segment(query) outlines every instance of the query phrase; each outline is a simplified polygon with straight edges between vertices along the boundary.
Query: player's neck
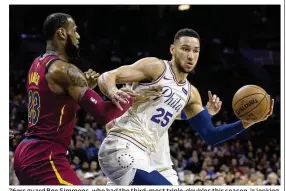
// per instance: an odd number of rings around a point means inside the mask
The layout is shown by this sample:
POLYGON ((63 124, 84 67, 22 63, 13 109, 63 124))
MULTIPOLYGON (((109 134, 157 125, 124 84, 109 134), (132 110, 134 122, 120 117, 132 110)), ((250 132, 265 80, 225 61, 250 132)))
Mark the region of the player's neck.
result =
POLYGON ((175 74, 176 80, 179 82, 183 82, 187 79, 188 73, 182 72, 180 71, 176 65, 175 63, 174 65, 174 60, 171 60, 171 67, 173 71, 175 74))
POLYGON ((46 50, 46 54, 53 54, 57 55, 63 60, 67 62, 68 61, 68 57, 67 55, 63 49, 61 50, 57 44, 52 42, 53 41, 48 41, 47 43, 46 50))

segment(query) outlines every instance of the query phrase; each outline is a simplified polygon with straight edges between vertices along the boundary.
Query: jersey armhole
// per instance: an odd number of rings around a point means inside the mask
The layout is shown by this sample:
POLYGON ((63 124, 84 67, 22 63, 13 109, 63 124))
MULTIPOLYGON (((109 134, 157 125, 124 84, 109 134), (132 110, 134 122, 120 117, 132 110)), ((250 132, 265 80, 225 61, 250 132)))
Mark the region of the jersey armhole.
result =
POLYGON ((53 58, 55 59, 51 59, 50 62, 49 60, 45 67, 45 75, 47 73, 50 67, 55 61, 60 60, 62 59, 59 58, 53 58))
POLYGON ((188 105, 191 97, 191 85, 189 81, 187 79, 188 86, 189 88, 188 97, 185 107, 188 105))

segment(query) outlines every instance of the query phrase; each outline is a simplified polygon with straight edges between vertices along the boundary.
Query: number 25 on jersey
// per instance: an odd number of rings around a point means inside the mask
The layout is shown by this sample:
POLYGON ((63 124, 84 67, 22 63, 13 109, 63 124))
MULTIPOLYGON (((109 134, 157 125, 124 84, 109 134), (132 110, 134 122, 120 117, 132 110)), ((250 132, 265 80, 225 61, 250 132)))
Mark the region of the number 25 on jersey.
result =
POLYGON ((28 97, 29 101, 28 106, 28 122, 34 125, 35 124, 37 123, 39 117, 40 109, 40 96, 38 92, 36 91, 31 91, 31 89, 28 93, 28 97))
POLYGON ((159 124, 163 127, 167 126, 169 122, 169 119, 173 117, 173 116, 170 112, 166 111, 162 108, 159 108, 155 111, 158 111, 158 114, 153 115, 151 119, 151 121, 155 122, 155 123, 159 124))

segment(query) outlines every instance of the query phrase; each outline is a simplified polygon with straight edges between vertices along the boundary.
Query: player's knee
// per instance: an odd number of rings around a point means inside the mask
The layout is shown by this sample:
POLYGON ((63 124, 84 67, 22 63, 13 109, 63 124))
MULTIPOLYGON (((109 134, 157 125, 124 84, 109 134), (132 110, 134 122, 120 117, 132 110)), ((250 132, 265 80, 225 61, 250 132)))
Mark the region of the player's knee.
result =
POLYGON ((138 169, 137 168, 134 179, 133 180, 132 185, 173 185, 170 182, 157 171, 153 171, 149 173, 145 171, 138 169))

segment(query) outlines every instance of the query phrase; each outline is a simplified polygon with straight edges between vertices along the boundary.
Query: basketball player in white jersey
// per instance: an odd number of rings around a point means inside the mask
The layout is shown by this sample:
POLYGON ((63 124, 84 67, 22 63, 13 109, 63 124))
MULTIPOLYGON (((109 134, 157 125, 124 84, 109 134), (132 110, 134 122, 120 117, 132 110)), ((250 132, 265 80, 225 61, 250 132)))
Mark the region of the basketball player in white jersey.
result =
POLYGON ((138 61, 132 65, 126 65, 101 75, 98 80, 98 84, 101 91, 111 99, 115 104, 119 105, 118 100, 123 99, 125 95, 117 89, 116 84, 135 82, 140 82, 138 89, 143 89, 153 86, 163 86, 161 97, 155 97, 149 101, 145 102, 138 106, 133 106, 120 117, 116 119, 114 125, 101 145, 98 156, 100 166, 105 175, 113 182, 117 185, 173 185, 152 166, 150 156, 152 152, 156 152, 156 147, 159 141, 166 132, 175 119, 179 116, 184 120, 188 120, 191 126, 208 144, 213 145, 223 142, 240 133, 255 123, 266 120, 272 113, 274 100, 272 99, 268 114, 265 118, 257 120, 240 121, 216 127, 213 126, 209 112, 203 108, 199 91, 187 81, 188 74, 193 70, 197 63, 200 50, 200 38, 197 32, 191 29, 182 29, 177 32, 174 39, 174 43, 170 46, 170 50, 172 57, 172 61, 164 61, 157 58, 145 58, 138 61), (121 97, 117 97, 120 93, 121 97))
MULTIPOLYGON (((169 144, 169 137, 168 132, 166 132, 159 141, 157 145, 156 152, 152 152, 150 156, 151 162, 151 166, 155 168, 158 171, 173 185, 179 185, 177 172, 173 169, 173 163, 171 159, 170 149, 169 144)), ((213 116, 217 114, 220 111, 222 103, 217 95, 213 95, 213 97, 210 91, 208 93, 209 100, 206 106, 206 110, 207 109, 209 114, 213 116)), ((112 121, 105 125, 106 129, 106 132, 110 132, 109 131, 114 125, 114 121, 112 121)), ((108 180, 107 185, 107 186, 111 186, 115 185, 112 181, 108 180)))

